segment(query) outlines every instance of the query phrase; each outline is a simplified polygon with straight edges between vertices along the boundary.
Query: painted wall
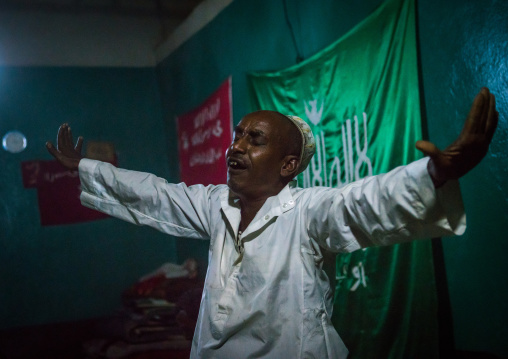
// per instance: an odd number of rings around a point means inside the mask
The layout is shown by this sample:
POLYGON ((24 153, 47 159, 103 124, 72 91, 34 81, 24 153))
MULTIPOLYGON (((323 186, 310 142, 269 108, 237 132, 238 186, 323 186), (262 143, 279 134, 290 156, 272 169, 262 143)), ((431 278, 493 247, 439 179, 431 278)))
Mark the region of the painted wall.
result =
POLYGON ((0 67, 0 135, 15 129, 27 135, 28 147, 24 152, 13 154, 0 150, 0 259, 0 328, 6 328, 89 318, 112 314, 120 305, 121 292, 143 275, 153 270, 165 262, 175 260, 174 241, 150 228, 136 226, 114 219, 108 219, 80 224, 40 227, 36 189, 22 188, 21 161, 51 158, 43 144, 48 140, 54 140, 59 125, 64 122, 70 122, 74 133, 83 135, 86 139, 114 142, 120 166, 154 173, 164 177, 171 177, 161 116, 160 100, 154 68, 15 67, 0 67))
MULTIPOLYGON (((467 232, 462 238, 444 239, 445 262, 453 315, 456 347, 463 350, 487 351, 507 356, 508 346, 504 338, 508 337, 507 314, 508 289, 505 275, 508 271, 508 262, 503 259, 508 247, 503 224, 508 223, 507 128, 507 68, 508 30, 505 25, 508 19, 507 3, 501 1, 491 0, 482 2, 455 0, 444 3, 436 0, 429 0, 418 3, 423 85, 430 138, 441 146, 447 145, 460 131, 472 99, 481 86, 487 85, 498 97, 500 123, 490 151, 483 163, 462 180, 469 227, 467 232)), ((174 117, 191 109, 202 101, 229 75, 233 76, 233 111, 235 124, 250 111, 245 73, 252 71, 281 69, 294 64, 297 56, 284 15, 283 3, 266 0, 236 0, 203 29, 159 64, 158 69, 170 163, 177 163, 177 154, 174 117)), ((288 12, 300 53, 307 58, 338 38, 369 14, 382 1, 378 0, 363 0, 355 3, 332 1, 310 2, 301 0, 288 2, 288 12)), ((179 255, 200 252, 202 261, 206 261, 206 243, 177 241, 179 255)))
POLYGON ((174 240, 150 228, 134 226, 115 219, 107 219, 81 224, 40 227, 36 189, 26 189, 22 187, 21 161, 51 159, 44 146, 45 141, 55 139, 58 125, 69 121, 75 135, 82 135, 89 140, 111 141, 115 144, 119 166, 151 172, 166 178, 171 177, 162 122, 160 97, 156 77, 154 48, 160 42, 161 30, 159 20, 94 14, 53 14, 41 12, 0 11, 0 138, 9 130, 19 130, 27 136, 28 146, 24 152, 12 154, 0 149, 0 275, 0 329, 90 318, 112 314, 120 305, 121 292, 143 275, 167 261, 176 261, 174 240))
POLYGON ((462 128, 461 120, 468 114, 468 105, 481 86, 488 86, 496 96, 500 118, 498 129, 487 156, 481 164, 461 180, 461 184, 468 217, 468 231, 460 238, 446 238, 443 243, 457 348, 481 351, 492 351, 504 357, 508 356, 508 327, 506 323, 508 319, 508 282, 505 277, 508 272, 508 262, 505 255, 508 251, 508 244, 505 225, 508 221, 508 29, 508 2, 491 0, 480 3, 472 0, 462 1, 420 1, 420 33, 423 82, 430 138, 443 148, 462 128))

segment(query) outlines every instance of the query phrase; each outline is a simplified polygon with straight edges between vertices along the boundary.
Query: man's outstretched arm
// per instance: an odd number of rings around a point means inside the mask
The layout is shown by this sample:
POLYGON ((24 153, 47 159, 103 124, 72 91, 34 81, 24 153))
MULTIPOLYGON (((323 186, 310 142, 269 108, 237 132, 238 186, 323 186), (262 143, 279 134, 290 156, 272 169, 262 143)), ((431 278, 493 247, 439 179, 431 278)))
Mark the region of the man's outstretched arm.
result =
POLYGON ((210 239, 210 212, 209 205, 211 192, 220 192, 221 188, 214 186, 205 187, 201 186, 188 187, 183 184, 170 184, 165 180, 149 173, 120 169, 108 163, 82 158, 81 153, 83 138, 79 137, 75 146, 69 125, 65 123, 58 129, 57 147, 48 141, 46 146, 51 155, 55 157, 62 165, 71 170, 79 170, 79 176, 81 183, 81 203, 85 206, 138 225, 148 225, 160 231, 179 237, 210 239))
POLYGON ((429 173, 436 187, 440 186, 449 180, 456 179, 464 175, 476 166, 483 158, 486 154, 497 126, 499 114, 496 110, 495 98, 485 86, 475 98, 470 111, 463 128, 457 139, 443 151, 439 150, 433 143, 426 141, 418 141, 416 144, 417 149, 430 157, 428 168, 429 173))
POLYGON ((70 126, 66 122, 59 127, 57 138, 57 148, 50 141, 46 142, 46 147, 51 155, 57 159, 62 165, 71 170, 77 170, 82 157, 81 153, 83 141, 83 137, 79 136, 75 146, 74 143, 70 126))
POLYGON ((320 245, 333 251, 350 252, 363 247, 392 244, 420 238, 428 238, 462 234, 466 227, 464 211, 458 183, 452 180, 461 177, 477 165, 486 154, 497 125, 498 114, 495 108, 495 97, 484 87, 476 97, 461 133, 455 141, 442 152, 433 144, 426 141, 418 141, 416 145, 418 149, 430 156, 429 160, 423 159, 395 169, 386 174, 372 176, 350 184, 340 189, 324 188, 314 191, 308 201, 307 207, 317 209, 309 212, 309 233, 320 245), (437 192, 434 187, 442 186, 446 181, 450 182, 437 192))

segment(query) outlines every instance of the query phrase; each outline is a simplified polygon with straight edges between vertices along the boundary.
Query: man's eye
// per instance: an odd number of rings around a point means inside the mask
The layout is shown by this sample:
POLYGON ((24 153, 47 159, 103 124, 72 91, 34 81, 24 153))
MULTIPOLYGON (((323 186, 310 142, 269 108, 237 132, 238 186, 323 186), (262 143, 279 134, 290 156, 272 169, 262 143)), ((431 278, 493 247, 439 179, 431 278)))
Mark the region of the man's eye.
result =
POLYGON ((262 145, 266 144, 265 143, 265 140, 262 138, 253 138, 251 142, 252 142, 252 144, 257 146, 262 145))

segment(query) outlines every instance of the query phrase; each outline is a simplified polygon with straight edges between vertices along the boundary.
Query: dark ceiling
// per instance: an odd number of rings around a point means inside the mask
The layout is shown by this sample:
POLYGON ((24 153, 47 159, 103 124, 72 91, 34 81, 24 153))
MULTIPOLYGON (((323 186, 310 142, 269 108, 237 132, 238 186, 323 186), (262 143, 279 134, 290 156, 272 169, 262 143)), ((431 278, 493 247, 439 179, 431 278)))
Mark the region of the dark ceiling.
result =
POLYGON ((166 21, 183 21, 202 0, 0 0, 0 11, 44 12, 49 13, 72 14, 97 14, 111 16, 121 16, 143 18, 155 18, 166 21))

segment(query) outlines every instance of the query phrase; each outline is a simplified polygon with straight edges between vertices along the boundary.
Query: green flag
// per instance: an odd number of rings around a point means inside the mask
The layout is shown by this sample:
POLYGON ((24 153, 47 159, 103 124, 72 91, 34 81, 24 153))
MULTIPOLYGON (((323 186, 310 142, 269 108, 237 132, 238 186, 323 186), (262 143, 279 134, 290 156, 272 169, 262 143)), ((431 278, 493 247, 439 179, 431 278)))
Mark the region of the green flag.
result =
MULTIPOLYGON (((316 138, 317 146, 316 153, 308 169, 297 178, 301 187, 324 186, 339 187, 366 176, 386 172, 399 165, 405 164, 421 157, 414 144, 422 137, 417 68, 414 0, 387 0, 370 16, 337 41, 304 62, 283 70, 249 74, 249 83, 254 109, 276 110, 283 113, 297 115, 307 120, 316 138)), ((333 323, 350 350, 352 358, 432 358, 438 356, 437 305, 431 245, 429 240, 386 247, 365 249, 349 254, 338 254, 335 266, 335 277, 330 278, 335 288, 333 323)))

